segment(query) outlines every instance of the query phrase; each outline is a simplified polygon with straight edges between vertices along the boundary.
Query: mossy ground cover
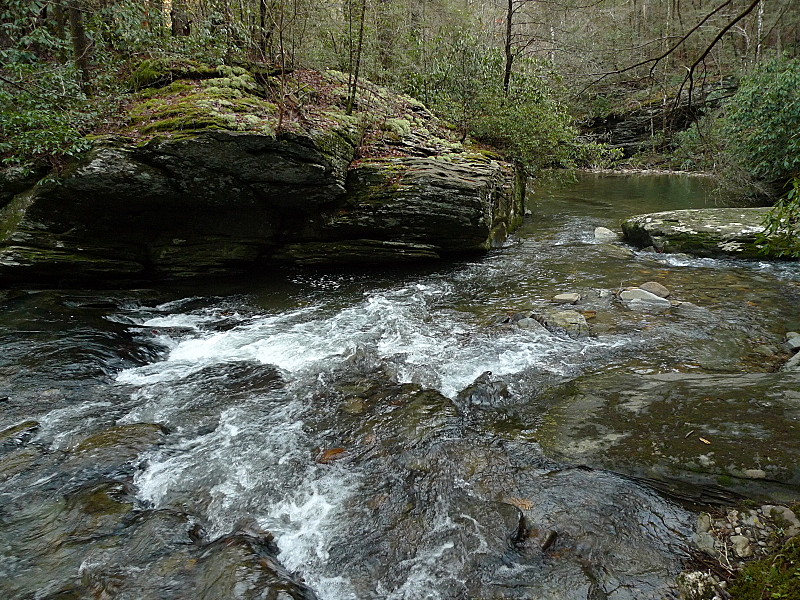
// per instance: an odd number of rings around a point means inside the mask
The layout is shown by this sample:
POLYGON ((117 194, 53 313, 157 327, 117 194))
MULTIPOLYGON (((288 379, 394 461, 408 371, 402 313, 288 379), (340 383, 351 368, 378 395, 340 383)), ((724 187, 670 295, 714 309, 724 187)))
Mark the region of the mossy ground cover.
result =
POLYGON ((146 138, 156 134, 164 134, 211 129, 223 129, 237 131, 250 131, 272 136, 277 121, 278 107, 260 94, 261 89, 252 76, 243 70, 231 70, 225 76, 201 80, 179 80, 161 88, 147 88, 136 94, 127 112, 127 126, 123 132, 138 138, 146 138))
POLYGON ((795 600, 800 598, 800 537, 795 537, 788 541, 778 552, 764 559, 750 563, 739 573, 730 589, 731 597, 737 600, 795 600))
POLYGON ((297 70, 283 74, 270 74, 256 68, 233 67, 224 65, 213 67, 195 64, 157 64, 146 60, 131 76, 133 92, 117 130, 100 133, 122 133, 144 143, 155 136, 170 137, 208 130, 241 131, 273 136, 288 133, 311 135, 314 139, 324 141, 331 137, 319 133, 344 132, 343 140, 358 146, 353 168, 358 166, 360 161, 419 155, 421 146, 436 154, 465 151, 453 128, 438 120, 417 100, 366 81, 360 82, 354 113, 347 115, 348 79, 346 74, 336 71, 297 70))

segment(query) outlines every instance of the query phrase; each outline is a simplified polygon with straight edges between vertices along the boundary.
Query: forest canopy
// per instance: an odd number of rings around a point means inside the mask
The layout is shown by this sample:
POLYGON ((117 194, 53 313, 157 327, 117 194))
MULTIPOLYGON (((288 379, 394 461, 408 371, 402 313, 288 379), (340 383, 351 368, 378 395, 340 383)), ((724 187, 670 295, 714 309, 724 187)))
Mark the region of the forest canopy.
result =
MULTIPOLYGON (((111 130, 127 95, 134 89, 143 64, 256 66, 276 79, 295 69, 335 69, 348 75, 349 111, 358 111, 359 81, 366 79, 418 97, 464 136, 496 146, 533 171, 542 167, 609 166, 623 151, 606 146, 595 125, 644 109, 651 110, 648 141, 636 156, 625 156, 631 165, 713 170, 733 180, 747 172, 751 191, 780 195, 798 174, 796 58, 798 52, 800 0, 655 0, 236 0, 231 2, 215 0, 8 0, 0 11, 0 150, 5 166, 31 165, 31 159, 56 166, 87 148, 86 134, 111 130), (719 93, 721 82, 744 83, 734 95, 719 93), (782 107, 777 113, 759 105, 764 86, 770 86, 769 107, 782 107), (757 156, 757 147, 768 147, 767 155, 757 156)), ((291 96, 277 86, 277 103, 291 103, 291 96)))

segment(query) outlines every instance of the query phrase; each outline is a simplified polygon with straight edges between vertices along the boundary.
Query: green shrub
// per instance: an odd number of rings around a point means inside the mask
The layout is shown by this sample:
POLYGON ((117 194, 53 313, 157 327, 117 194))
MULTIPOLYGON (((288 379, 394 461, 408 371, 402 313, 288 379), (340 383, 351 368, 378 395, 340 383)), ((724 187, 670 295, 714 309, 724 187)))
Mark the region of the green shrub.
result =
POLYGON ((739 89, 727 105, 724 121, 724 134, 729 144, 729 150, 748 172, 758 179, 780 188, 794 177, 800 175, 800 60, 777 58, 764 64, 751 76, 743 81, 739 89))
POLYGON ((508 156, 531 170, 546 167, 574 167, 578 152, 577 132, 565 104, 559 101, 551 74, 534 60, 518 60, 507 91, 503 89, 504 55, 499 49, 487 49, 479 39, 469 35, 461 35, 454 41, 442 46, 435 54, 436 58, 427 71, 418 73, 406 81, 408 92, 419 97, 458 129, 464 138, 469 136, 502 149, 508 156))
POLYGON ((91 145, 83 138, 84 130, 95 116, 82 93, 71 68, 62 68, 41 74, 36 84, 25 90, 0 88, 0 159, 4 165, 13 166, 28 163, 31 159, 47 161, 56 166, 62 156, 73 156, 87 149, 91 145))
POLYGON ((782 198, 778 200, 769 213, 765 221, 765 230, 759 240, 764 246, 764 251, 771 256, 794 258, 800 258, 800 178, 793 178, 792 189, 782 198))

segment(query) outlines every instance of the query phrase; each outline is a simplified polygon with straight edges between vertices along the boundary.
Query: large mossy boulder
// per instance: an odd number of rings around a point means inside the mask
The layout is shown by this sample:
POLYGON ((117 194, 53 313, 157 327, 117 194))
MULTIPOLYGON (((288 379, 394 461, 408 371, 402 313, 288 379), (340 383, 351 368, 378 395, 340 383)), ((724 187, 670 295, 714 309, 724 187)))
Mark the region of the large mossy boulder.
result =
POLYGON ((800 499, 800 373, 699 374, 671 373, 644 375, 629 373, 608 373, 583 377, 552 392, 544 424, 539 431, 540 442, 546 453, 555 458, 632 476, 674 496, 698 502, 732 503, 744 495, 754 499, 793 503, 800 499))
POLYGON ((764 232, 764 221, 770 208, 766 207, 752 208, 721 208, 677 210, 639 215, 629 218, 621 224, 626 241, 640 248, 653 247, 657 252, 682 253, 703 257, 718 257, 731 256, 748 259, 767 258, 758 237, 764 232))
POLYGON ((345 114, 346 79, 337 73, 295 72, 289 85, 298 92, 280 108, 272 99, 277 83, 262 73, 257 77, 243 68, 219 67, 196 79, 177 79, 180 70, 133 95, 119 131, 94 137, 94 148, 55 177, 49 176, 26 190, 17 189, 0 213, 0 279, 8 281, 44 281, 49 283, 189 277, 265 268, 280 263, 387 263, 429 259, 497 247, 522 219, 524 182, 511 165, 464 146, 418 102, 366 83, 370 109, 355 117, 345 114))

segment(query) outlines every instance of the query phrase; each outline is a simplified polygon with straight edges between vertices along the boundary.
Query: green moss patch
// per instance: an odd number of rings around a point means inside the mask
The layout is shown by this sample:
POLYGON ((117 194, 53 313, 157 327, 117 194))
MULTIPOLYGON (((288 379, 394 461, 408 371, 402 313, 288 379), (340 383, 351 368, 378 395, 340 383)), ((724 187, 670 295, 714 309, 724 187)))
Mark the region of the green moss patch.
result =
POLYGON ((129 111, 129 132, 146 136, 156 133, 182 132, 210 129, 223 129, 237 131, 251 131, 269 135, 274 134, 278 111, 274 104, 252 94, 248 88, 256 85, 254 80, 241 76, 232 78, 215 78, 200 82, 176 82, 154 94, 152 89, 141 95, 129 111))
POLYGON ((730 589, 731 597, 741 600, 792 600, 800 598, 800 537, 795 537, 787 542, 780 551, 769 557, 749 564, 739 573, 734 583, 730 589))
POLYGON ((178 60, 165 58, 155 59, 143 60, 129 77, 128 82, 131 89, 137 91, 147 88, 158 88, 166 86, 176 80, 183 79, 202 79, 219 76, 219 68, 206 65, 185 59, 178 60))

